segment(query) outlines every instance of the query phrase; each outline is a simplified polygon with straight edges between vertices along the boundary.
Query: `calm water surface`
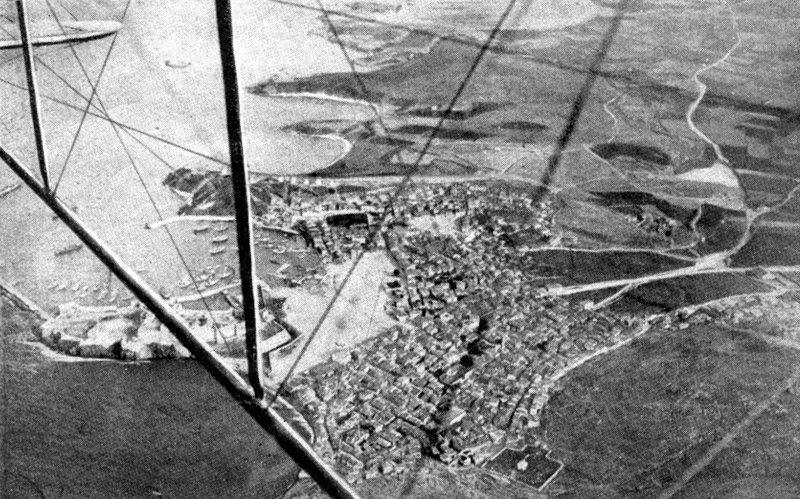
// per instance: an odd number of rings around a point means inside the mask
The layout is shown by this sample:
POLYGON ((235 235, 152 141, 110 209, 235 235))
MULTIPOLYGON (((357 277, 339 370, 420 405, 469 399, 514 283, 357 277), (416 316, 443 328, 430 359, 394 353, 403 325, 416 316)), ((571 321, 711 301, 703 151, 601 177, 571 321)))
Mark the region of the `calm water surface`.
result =
POLYGON ((7 498, 28 498, 225 497, 270 499, 281 495, 295 480, 297 468, 270 436, 258 427, 250 418, 198 364, 192 361, 173 361, 133 364, 106 362, 60 362, 43 358, 39 352, 25 345, 7 342, 3 347, 0 383, 3 399, 0 417, 4 471, 1 496, 7 498))

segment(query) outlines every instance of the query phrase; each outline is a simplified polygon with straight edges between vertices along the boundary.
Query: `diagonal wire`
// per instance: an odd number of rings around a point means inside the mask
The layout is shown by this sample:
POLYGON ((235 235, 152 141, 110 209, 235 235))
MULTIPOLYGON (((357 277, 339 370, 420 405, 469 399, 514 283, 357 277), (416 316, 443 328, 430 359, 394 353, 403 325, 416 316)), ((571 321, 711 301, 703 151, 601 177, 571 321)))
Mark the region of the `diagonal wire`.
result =
POLYGON ((1 24, 0 25, 0 30, 1 30, 7 35, 13 39, 16 38, 16 35, 12 33, 1 24))
MULTIPOLYGON (((89 98, 84 95, 62 75, 38 56, 36 56, 37 62, 49 71, 73 92, 85 102, 89 102, 89 98)), ((176 168, 169 162, 156 152, 149 146, 132 132, 129 129, 120 127, 127 135, 138 143, 161 162, 166 165, 169 169, 174 171, 176 168)), ((104 109, 102 111, 92 102, 92 107, 103 113, 105 118, 109 118, 107 121, 112 121, 104 109)))
POLYGON ((69 10, 63 3, 59 1, 58 4, 58 5, 70 15, 70 17, 72 17, 74 21, 78 21, 78 18, 74 15, 75 14, 69 10))
POLYGON ((14 56, 0 63, 0 66, 7 65, 12 63, 17 60, 22 58, 22 53, 19 54, 14 56))
MULTIPOLYGON (((214 327, 218 331, 230 353, 230 347, 211 311, 210 306, 200 290, 199 285, 193 274, 170 229, 165 224, 164 228, 169 239, 201 300, 208 313, 214 327)), ((131 165, 150 202, 160 221, 164 220, 163 216, 144 179, 142 174, 123 139, 117 126, 109 120, 114 133, 131 165)), ((88 103, 83 115, 85 119, 91 100, 96 95, 103 112, 108 116, 107 112, 97 91, 96 83, 93 84, 80 58, 70 42, 70 48, 83 73, 92 89, 92 96, 88 99, 88 103)), ((112 43, 101 68, 100 77, 107 64, 116 40, 116 35, 112 43)), ((63 32, 64 29, 48 0, 46 1, 63 32)), ((127 13, 131 0, 128 0, 122 15, 123 21, 127 13)), ((53 195, 57 193, 54 188, 53 195)))
MULTIPOLYGON (((213 325, 222 338, 230 354, 232 352, 228 343, 213 315, 206 299, 202 294, 197 281, 194 276, 169 227, 165 224, 163 226, 174 249, 189 277, 192 282, 194 288, 197 292, 204 307, 208 312, 213 325)), ((126 155, 135 173, 160 221, 164 220, 162 213, 150 191, 139 168, 133 158, 128 148, 125 144, 117 127, 112 125, 116 136, 126 155)))
MULTIPOLYGON (((67 170, 71 156, 73 152, 91 106, 93 100, 97 93, 97 88, 104 73, 118 38, 119 32, 116 32, 111 42, 96 80, 93 84, 85 67, 79 57, 73 43, 68 40, 68 45, 73 55, 78 63, 92 90, 86 106, 81 116, 79 124, 67 153, 62 169, 53 189, 53 193, 55 194, 67 170)), ((49 0, 45 0, 47 5, 63 34, 66 35, 66 31, 49 0)), ((132 0, 127 0, 120 22, 124 21, 132 0)), ((98 96, 98 100, 104 112, 106 110, 98 96)))
MULTIPOLYGON (((452 114, 454 108, 483 59, 499 33, 506 19, 515 5, 517 0, 509 0, 506 8, 478 52, 470 67, 450 101, 426 140, 410 170, 403 178, 390 199, 380 218, 375 225, 376 229, 371 230, 367 238, 366 246, 371 245, 377 233, 386 220, 394 203, 405 190, 410 182, 413 175, 419 170, 421 162, 431 146, 436 135, 446 121, 452 114)), ((348 282, 366 250, 362 248, 341 283, 337 288, 331 300, 309 335, 309 338, 286 374, 281 381, 269 404, 273 404, 285 387, 286 382, 294 373, 301 359, 318 333, 344 288, 348 282)))
POLYGON ((129 137, 130 137, 138 143, 145 149, 149 152, 157 159, 166 166, 172 171, 176 171, 176 167, 169 162, 156 152, 148 145, 138 137, 131 132, 131 131, 127 129, 123 129, 129 137))
MULTIPOLYGON (((100 113, 98 107, 92 105, 99 112, 88 112, 90 116, 107 121, 130 133, 134 132, 141 135, 173 147, 207 160, 225 166, 229 166, 228 163, 220 159, 201 152, 197 151, 179 143, 163 138, 134 126, 112 119, 100 113)), ((71 109, 83 112, 83 108, 76 105, 53 96, 42 93, 41 97, 55 103, 71 109)), ((27 91, 26 87, 8 80, 4 78, 0 78, 0 83, 4 83, 21 91, 27 91)))

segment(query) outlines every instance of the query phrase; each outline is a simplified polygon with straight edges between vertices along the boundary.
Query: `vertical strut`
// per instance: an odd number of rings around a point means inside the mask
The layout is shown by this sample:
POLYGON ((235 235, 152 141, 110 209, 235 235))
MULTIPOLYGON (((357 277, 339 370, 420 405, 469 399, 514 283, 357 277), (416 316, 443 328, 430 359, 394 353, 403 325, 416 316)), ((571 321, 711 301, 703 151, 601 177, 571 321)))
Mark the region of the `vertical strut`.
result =
POLYGON ((264 368, 269 369, 262 354, 259 336, 259 322, 253 245, 249 180, 246 164, 241 122, 238 81, 233 43, 232 13, 229 0, 216 0, 216 10, 226 107, 226 114, 230 159, 230 164, 236 220, 245 327, 246 348, 249 380, 257 397, 263 396, 263 378, 264 368))
POLYGON ((40 106, 39 102, 36 76, 31 42, 28 29, 27 13, 25 4, 25 0, 17 0, 16 3, 23 56, 26 71, 27 85, 28 89, 33 127, 39 167, 43 184, 48 193, 50 190, 50 181, 40 114, 40 106))
POLYGON ((175 313, 162 297, 129 267, 110 248, 85 226, 83 222, 53 194, 39 183, 32 173, 9 152, 0 145, 0 158, 67 226, 98 258, 154 315, 189 351, 196 360, 234 397, 259 425, 271 434, 290 457, 312 477, 325 490, 334 498, 359 498, 357 492, 314 452, 313 448, 298 433, 263 397, 255 397, 252 388, 234 371, 205 343, 194 335, 186 321, 175 313))

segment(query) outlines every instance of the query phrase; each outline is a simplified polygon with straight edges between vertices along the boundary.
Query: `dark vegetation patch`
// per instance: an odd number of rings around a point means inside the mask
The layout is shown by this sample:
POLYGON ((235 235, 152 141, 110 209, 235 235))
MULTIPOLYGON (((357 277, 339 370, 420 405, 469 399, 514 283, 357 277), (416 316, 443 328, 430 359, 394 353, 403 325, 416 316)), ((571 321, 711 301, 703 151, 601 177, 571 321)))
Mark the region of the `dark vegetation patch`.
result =
MULTIPOLYGON (((326 177, 341 178, 363 176, 402 176, 411 174, 430 175, 465 175, 473 173, 477 170, 470 165, 438 158, 431 159, 429 164, 416 166, 412 163, 399 162, 395 160, 395 154, 408 144, 406 140, 375 136, 365 140, 356 142, 346 157, 330 166, 313 172, 308 176, 315 177, 326 177)), ((411 154, 410 158, 415 158, 416 154, 411 154)))
POLYGON ((407 141, 386 137, 373 136, 365 140, 356 142, 348 154, 341 160, 328 167, 311 173, 311 177, 335 177, 368 176, 403 174, 409 171, 390 162, 391 156, 401 148, 408 144, 407 141))
POLYGON ((374 136, 369 138, 369 143, 376 145, 394 147, 392 148, 397 148, 414 145, 414 142, 398 138, 386 136, 374 136))
POLYGON ((688 266, 691 263, 671 258, 657 253, 613 251, 603 252, 584 252, 567 250, 538 251, 533 256, 539 265, 548 266, 554 269, 570 283, 586 283, 609 280, 631 278, 662 272, 688 266))
POLYGON ((800 265, 800 234, 796 228, 776 228, 755 226, 752 237, 744 247, 731 258, 731 265, 739 267, 745 267, 759 265, 800 265))
POLYGON ((474 173, 475 169, 463 164, 447 161, 439 161, 435 160, 430 164, 423 166, 416 167, 412 164, 406 163, 393 163, 385 159, 372 162, 351 162, 347 158, 327 168, 314 172, 308 176, 315 177, 342 178, 361 176, 394 176, 417 175, 468 175, 474 173))
POLYGON ((753 206, 767 206, 781 202, 797 184, 794 180, 788 178, 772 177, 768 177, 739 172, 738 176, 740 183, 747 194, 748 205, 753 206), (763 200, 761 203, 757 204, 759 200, 763 200))
MULTIPOLYGON (((464 77, 468 73, 475 59, 476 47, 442 40, 428 53, 405 62, 359 75, 368 92, 363 92, 355 78, 350 73, 323 73, 286 82, 266 81, 249 88, 250 92, 260 95, 288 92, 312 92, 393 104, 401 108, 400 115, 441 118, 464 77)), ((521 102, 532 105, 557 106, 572 102, 581 79, 559 69, 510 55, 494 53, 481 64, 474 73, 469 85, 462 94, 459 105, 447 117, 453 120, 465 120, 521 102)))
MULTIPOLYGON (((683 276, 645 284, 629 291, 621 299, 610 306, 611 310, 615 312, 639 312, 643 310, 658 312, 674 310, 683 307, 703 303, 733 295, 771 291, 769 286, 757 280, 754 276, 750 276, 740 273, 726 273, 724 274, 707 274, 683 276)), ((613 291, 608 290, 601 293, 594 293, 591 299, 597 301, 611 295, 613 291)))
MULTIPOLYGON (((794 194, 794 196, 774 211, 759 218, 759 221, 789 221, 796 222, 800 220, 800 196, 794 194)), ((785 197, 770 204, 773 206, 784 201, 785 197)))
POLYGON ((753 138, 766 143, 770 143, 776 137, 776 131, 774 128, 770 128, 759 125, 754 126, 745 124, 741 124, 733 127, 733 128, 741 131, 749 138, 753 138))
POLYGON ((366 95, 355 76, 349 73, 327 73, 285 82, 268 81, 249 88, 248 90, 257 95, 262 95, 296 93, 317 93, 358 100, 368 99, 372 101, 380 101, 384 96, 373 88, 366 95))
POLYGON ((744 213, 719 207, 714 205, 703 204, 701 216, 697 223, 697 228, 704 237, 697 245, 695 249, 702 254, 707 254, 730 249, 736 246, 744 233, 746 227, 744 213))
POLYGON ((331 127, 328 127, 318 123, 310 122, 297 122, 282 128, 282 130, 292 132, 299 133, 305 135, 324 135, 337 133, 339 131, 331 127))
POLYGON ((747 147, 743 146, 721 145, 722 152, 729 161, 734 169, 747 169, 761 172, 762 173, 772 173, 791 177, 797 174, 796 165, 791 162, 783 162, 773 161, 769 159, 755 157, 748 154, 747 147))
POLYGON ((403 134, 409 134, 421 136, 427 138, 433 134, 433 138, 452 140, 464 140, 475 141, 480 139, 492 137, 492 134, 485 133, 466 129, 442 128, 437 129, 436 127, 424 125, 411 124, 399 127, 393 130, 393 132, 403 134))
POLYGON ((438 118, 445 117, 452 120, 465 120, 476 116, 503 108, 507 104, 492 102, 476 102, 469 105, 461 107, 454 107, 448 113, 447 108, 438 105, 406 108, 397 113, 400 115, 407 115, 419 117, 438 118))
POLYGON ((634 191, 609 191, 603 192, 593 191, 592 194, 601 198, 604 205, 613 209, 618 210, 628 205, 641 206, 652 205, 667 216, 685 225, 689 224, 696 212, 688 208, 670 203, 648 192, 634 191))
POLYGON ((671 165, 671 159, 669 155, 658 147, 632 143, 612 142, 593 145, 591 149, 599 156, 607 160, 613 159, 620 156, 627 157, 643 161, 654 163, 663 166, 671 165))
POLYGON ((549 128, 547 126, 539 123, 527 121, 510 121, 506 122, 503 122, 498 125, 501 129, 513 131, 526 132, 536 133, 545 131, 549 128))
MULTIPOLYGON (((749 409, 766 397, 788 377, 800 358, 795 351, 775 349, 748 335, 732 333, 710 324, 701 324, 686 329, 654 332, 635 341, 631 345, 590 362, 579 368, 565 380, 563 389, 552 397, 544 412, 543 425, 555 457, 565 462, 565 468, 550 487, 563 492, 558 497, 597 497, 589 491, 607 490, 605 497, 653 497, 671 484, 712 445, 742 420, 749 409)), ((798 463, 797 450, 787 454, 775 454, 775 448, 786 448, 788 441, 777 447, 771 433, 764 432, 762 438, 754 439, 732 456, 732 460, 740 464, 751 463, 747 475, 780 477, 770 472, 777 465, 787 480, 794 480, 798 463), (754 451, 762 454, 756 461, 750 458, 754 451)), ((795 401, 782 416, 771 410, 760 418, 754 428, 780 421, 798 420, 800 408, 795 401)), ((692 494, 693 486, 691 482, 683 497, 712 497, 692 494)))
POLYGON ((671 241, 662 234, 648 230, 643 226, 639 226, 636 218, 627 213, 591 202, 572 199, 566 199, 563 207, 555 214, 554 221, 568 236, 576 238, 576 246, 595 247, 600 244, 616 247, 645 248, 665 248, 671 246, 671 241))

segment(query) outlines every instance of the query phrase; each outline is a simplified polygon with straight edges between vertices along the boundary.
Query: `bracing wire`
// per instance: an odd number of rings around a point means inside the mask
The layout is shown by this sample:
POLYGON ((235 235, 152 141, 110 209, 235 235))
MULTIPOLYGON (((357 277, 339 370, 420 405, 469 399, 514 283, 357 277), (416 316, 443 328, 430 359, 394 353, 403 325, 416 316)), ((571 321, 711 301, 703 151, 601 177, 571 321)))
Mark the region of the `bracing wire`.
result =
MULTIPOLYGON (((51 73, 57 78, 74 93, 84 101, 89 103, 89 98, 84 95, 62 75, 38 56, 36 57, 37 62, 51 73)), ((176 170, 176 167, 156 152, 136 135, 127 128, 120 127, 128 136, 138 143, 172 171, 176 170)), ((98 107, 93 104, 91 106, 103 113, 106 118, 108 117, 104 110, 100 111, 98 107)), ((114 120, 105 120, 109 122, 114 120)))
MULTIPOLYGON (((82 116, 81 125, 87 114, 93 97, 97 96, 97 101, 101 108, 101 112, 110 117, 97 90, 97 85, 106 67, 115 44, 116 34, 105 57, 97 80, 94 84, 72 43, 69 44, 73 55, 80 67, 88 83, 92 89, 91 97, 86 98, 87 104, 82 116)), ((225 336, 221 334, 221 330, 212 313, 209 305, 202 293, 196 280, 174 236, 168 226, 164 225, 165 230, 172 245, 182 265, 186 271, 205 308, 214 327, 230 351, 230 347, 225 336)), ((145 181, 143 176, 124 141, 117 126, 109 119, 110 123, 115 135, 135 173, 160 221, 164 219, 162 214, 145 181)), ((46 0, 51 13, 64 33, 63 26, 49 1, 46 0)), ((122 20, 126 17, 131 0, 128 0, 122 15, 122 20)), ((79 128, 73 139, 70 152, 78 139, 79 128)), ((52 194, 56 196, 56 190, 63 176, 63 169, 62 174, 52 194)), ((68 86, 77 92, 73 85, 68 86)), ((59 75, 62 82, 66 80, 59 75)))
POLYGON ((66 7, 63 3, 59 1, 58 4, 63 10, 67 12, 70 17, 75 21, 79 20, 78 19, 71 10, 66 7))
MULTIPOLYGON (((204 159, 224 166, 230 166, 227 162, 216 157, 195 150, 189 147, 153 134, 142 129, 113 119, 111 119, 99 112, 88 112, 89 116, 107 121, 130 133, 135 133, 162 143, 204 159)), ((65 107, 81 112, 83 112, 83 108, 59 98, 46 94, 42 93, 41 97, 47 100, 65 107)), ((0 78, 0 82, 22 91, 26 91, 27 87, 8 80, 4 78, 0 78)))
MULTIPOLYGON (((91 88, 91 92, 85 108, 81 116, 77 129, 74 135, 69 148, 60 174, 53 189, 53 193, 55 194, 67 170, 71 156, 73 152, 91 106, 92 102, 97 95, 98 101, 105 112, 105 107, 97 94, 97 88, 104 73, 118 39, 119 31, 113 37, 95 82, 92 82, 84 65, 78 55, 73 43, 68 40, 68 45, 72 53, 91 88)), ((52 15, 55 19, 62 33, 66 35, 66 31, 51 4, 49 0, 45 1, 52 15)), ((132 0, 127 1, 121 16, 122 23, 125 19, 132 0)))

